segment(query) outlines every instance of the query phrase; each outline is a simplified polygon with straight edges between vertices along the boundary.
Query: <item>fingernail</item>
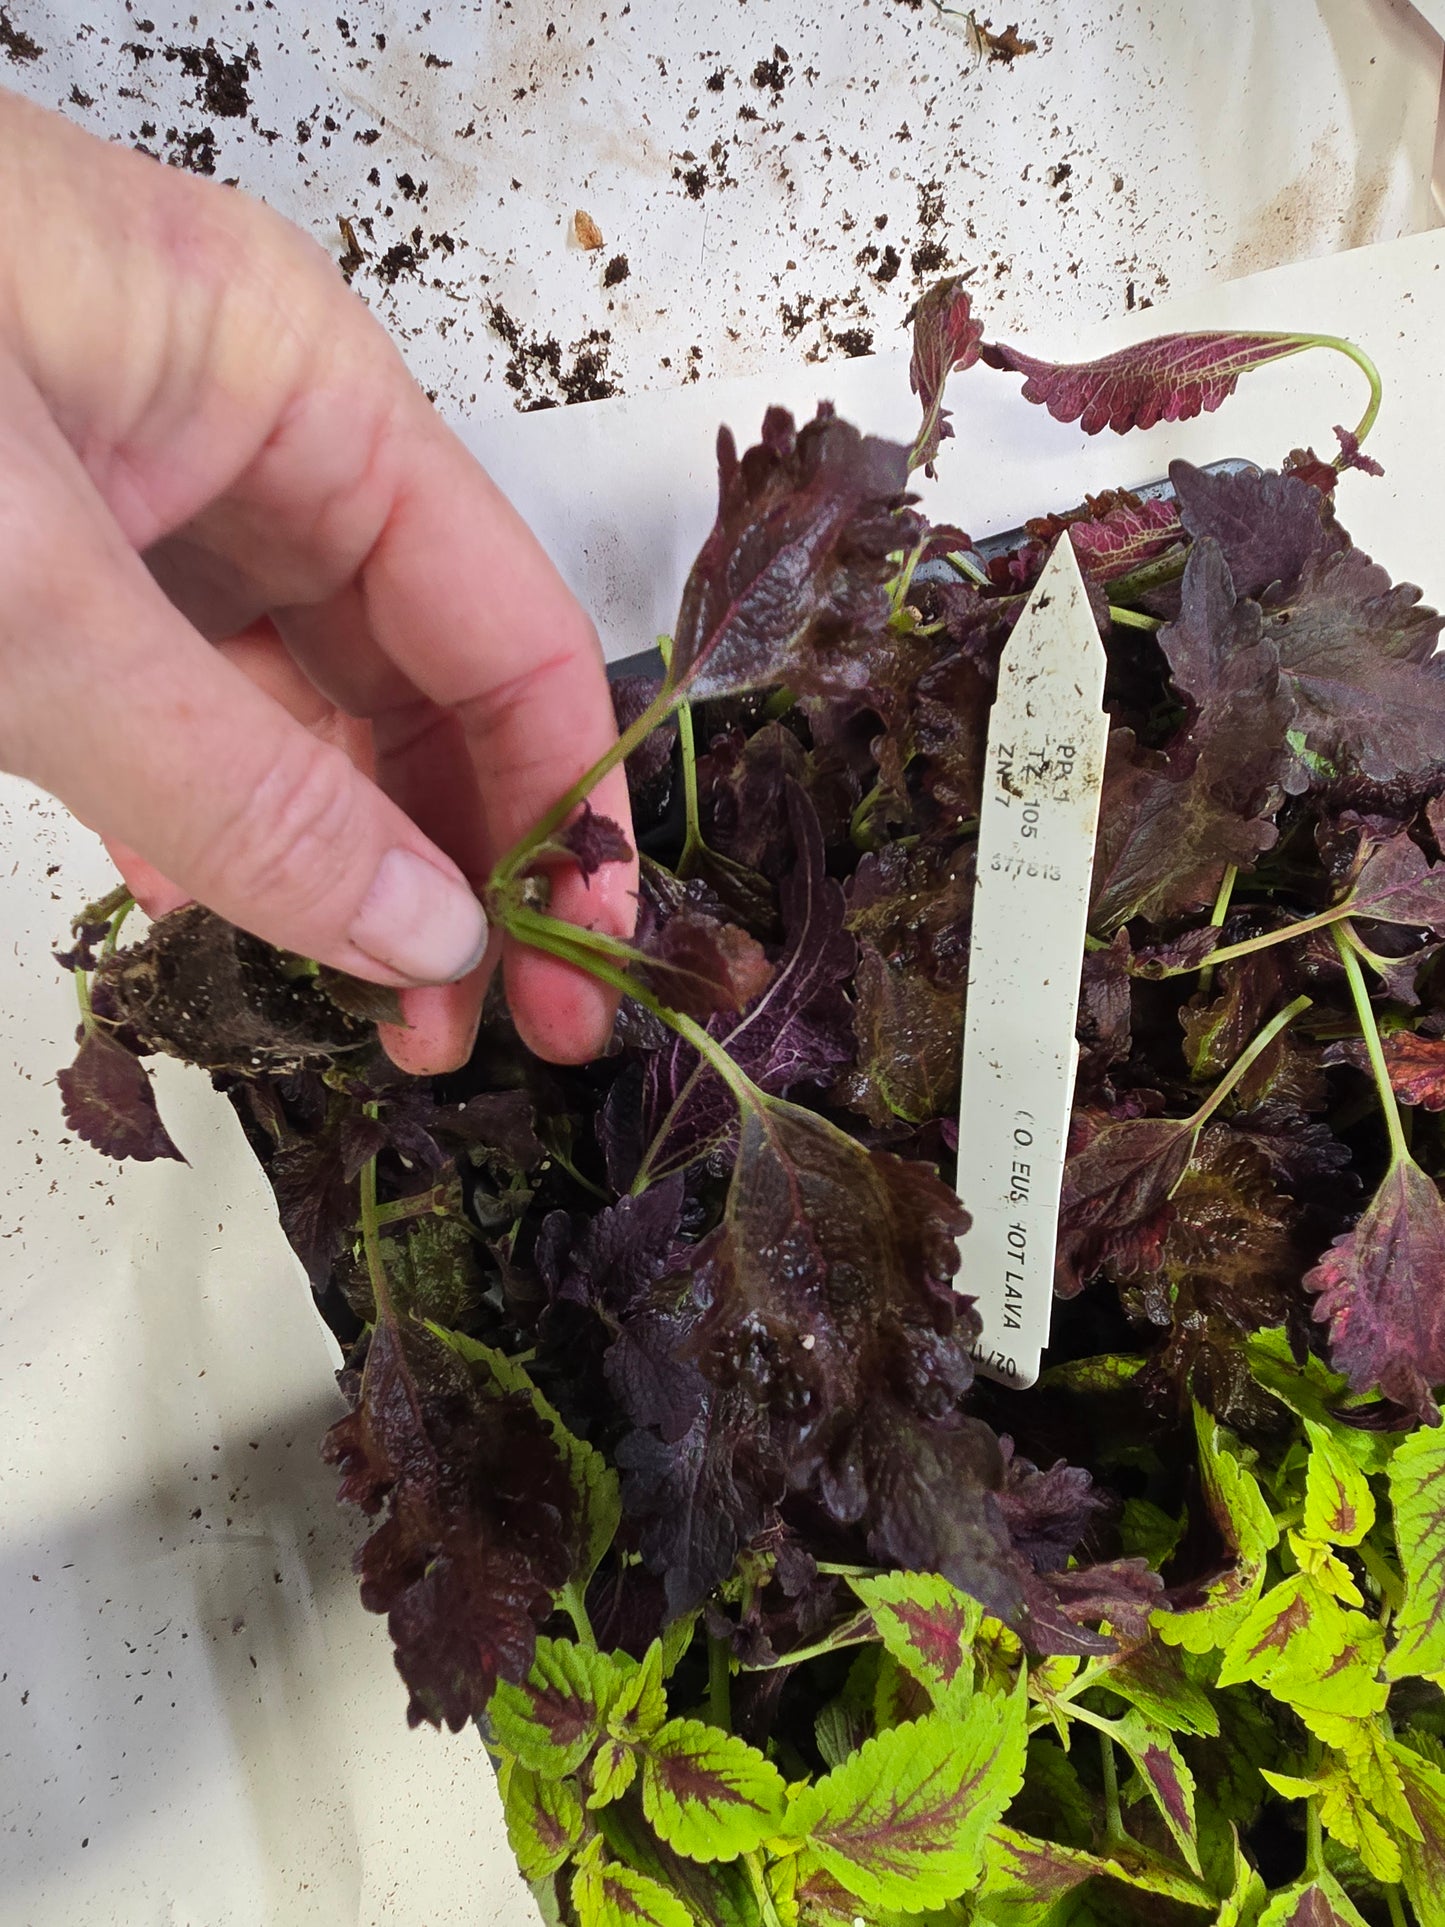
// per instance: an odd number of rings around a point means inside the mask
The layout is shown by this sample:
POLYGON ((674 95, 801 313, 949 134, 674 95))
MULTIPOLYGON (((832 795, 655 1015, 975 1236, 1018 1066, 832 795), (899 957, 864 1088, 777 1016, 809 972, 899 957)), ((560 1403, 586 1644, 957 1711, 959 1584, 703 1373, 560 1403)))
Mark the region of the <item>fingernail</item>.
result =
POLYGON ((349 933, 351 941, 379 963, 420 984, 443 984, 460 980, 480 962, 487 946, 488 924, 480 903, 467 887, 408 849, 394 848, 381 860, 367 895, 349 933))

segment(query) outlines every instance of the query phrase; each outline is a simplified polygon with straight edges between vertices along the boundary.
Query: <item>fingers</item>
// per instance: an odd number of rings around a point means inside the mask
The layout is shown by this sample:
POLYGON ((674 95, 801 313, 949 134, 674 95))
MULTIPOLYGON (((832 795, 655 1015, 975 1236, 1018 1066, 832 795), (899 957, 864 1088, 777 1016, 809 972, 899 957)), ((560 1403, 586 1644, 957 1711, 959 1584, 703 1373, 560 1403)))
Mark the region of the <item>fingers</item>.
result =
POLYGON ((165 879, 271 942, 374 980, 398 984, 457 980, 475 970, 488 938, 481 908, 458 868, 332 744, 320 742, 233 664, 198 637, 160 593, 101 506, 68 446, 25 383, 0 376, 0 565, 7 592, 0 606, 0 647, 7 671, 7 700, 0 724, 3 761, 61 797, 98 830, 140 851, 165 879))

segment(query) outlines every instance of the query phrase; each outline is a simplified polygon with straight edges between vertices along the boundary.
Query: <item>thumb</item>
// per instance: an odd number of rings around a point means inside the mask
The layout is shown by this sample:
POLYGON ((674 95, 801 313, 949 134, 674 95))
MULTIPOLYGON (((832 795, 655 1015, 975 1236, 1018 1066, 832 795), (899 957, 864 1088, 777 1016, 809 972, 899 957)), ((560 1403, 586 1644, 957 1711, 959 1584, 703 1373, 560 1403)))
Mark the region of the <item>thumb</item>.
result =
POLYGON ((453 982, 475 967, 487 946, 486 916, 459 868, 333 744, 320 741, 199 636, 161 593, 83 479, 32 460, 12 468, 0 490, 0 573, 7 585, 0 611, 0 659, 8 692, 0 720, 0 762, 55 794, 102 835, 132 848, 180 890, 264 939, 365 978, 394 985, 453 982))

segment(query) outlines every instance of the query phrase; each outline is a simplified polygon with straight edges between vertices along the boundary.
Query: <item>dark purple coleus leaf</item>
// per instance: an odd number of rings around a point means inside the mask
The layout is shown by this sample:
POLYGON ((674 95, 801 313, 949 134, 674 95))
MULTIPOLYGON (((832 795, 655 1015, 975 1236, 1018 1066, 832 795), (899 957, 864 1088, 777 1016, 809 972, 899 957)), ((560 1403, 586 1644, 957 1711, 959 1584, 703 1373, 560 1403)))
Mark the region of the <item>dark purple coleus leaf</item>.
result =
POLYGON ((838 1099, 880 1126, 899 1118, 914 1123, 956 1112, 973 888, 973 850, 966 848, 950 856, 933 846, 914 851, 893 845, 863 857, 849 885, 847 922, 859 945, 853 988, 857 1062, 836 1087, 838 1099))
POLYGON ((577 1508, 566 1464, 529 1397, 489 1392, 446 1345, 416 1320, 383 1316, 373 1332, 356 1409, 328 1432, 322 1455, 341 1469, 340 1498, 373 1515, 386 1508, 387 1517, 357 1554, 363 1606, 387 1615, 398 1668, 410 1691, 409 1723, 447 1724, 454 1732, 482 1714, 499 1678, 520 1683, 532 1662, 538 1627, 551 1611, 555 1592, 570 1578, 577 1508))
POLYGON ((1197 540, 1208 538, 1220 544, 1237 594, 1255 598, 1274 584, 1295 585, 1308 559, 1336 552, 1349 540, 1335 524, 1319 491, 1295 476, 1251 469, 1211 472, 1177 460, 1168 469, 1186 531, 1197 540))
POLYGON ((941 401, 949 373, 966 370, 978 359, 984 325, 972 315, 970 293, 960 276, 934 283, 914 308, 909 384, 922 406, 922 426, 910 458, 910 467, 922 466, 929 477, 935 474, 934 462, 943 441, 953 437, 952 423, 941 401))
POLYGON ((814 1493, 836 1522, 861 1529, 869 1555, 882 1562, 940 1571, 999 1611, 1010 1605, 1014 1588, 1004 1537, 988 1499, 1003 1480, 1000 1452, 992 1433, 957 1410, 972 1377, 970 1347, 978 1326, 970 1306, 950 1288, 967 1215, 931 1168, 867 1150, 811 1112, 774 1102, 744 1115, 724 1220, 696 1256, 695 1284, 704 1315, 686 1350, 708 1382, 728 1391, 742 1389, 766 1412, 792 1489, 814 1493))
POLYGON ((557 832, 556 840, 574 859, 584 878, 590 879, 603 865, 630 862, 634 853, 626 835, 615 821, 594 811, 589 801, 584 801, 581 812, 568 826, 557 832))
POLYGON ((678 685, 696 700, 785 683, 799 693, 858 689, 866 679, 867 642, 887 626, 890 555, 913 541, 915 521, 901 512, 909 462, 904 448, 860 433, 825 407, 799 431, 782 408, 768 411, 761 441, 739 460, 731 434, 724 428, 718 442, 720 500, 717 522, 699 554, 685 586, 674 639, 673 666, 678 685))
MULTIPOLYGON (((671 793, 672 759, 677 737, 677 722, 671 719, 652 729, 624 763, 634 820, 641 831, 661 818, 671 793)), ((613 709, 619 735, 635 722, 660 692, 661 676, 622 676, 611 681, 613 709)))
POLYGON ((1170 1197, 1193 1156, 1196 1133, 1188 1120, 1137 1118, 1118 1121, 1075 1113, 1075 1131, 1082 1139, 1067 1160, 1061 1194, 1055 1289, 1063 1297, 1076 1296, 1091 1275, 1109 1263, 1128 1273, 1157 1266, 1171 1216, 1170 1197))
MULTIPOLYGON (((1401 1102, 1433 1111, 1445 1110, 1445 1040, 1405 1029, 1388 1032, 1382 1040, 1385 1060, 1392 1087, 1401 1102)), ((1349 1063, 1363 1072, 1369 1069, 1368 1053, 1362 1040, 1337 1043, 1328 1047, 1324 1058, 1327 1063, 1349 1063)))
MULTIPOLYGON (((841 987, 852 969, 856 948, 845 928, 842 888, 825 874, 821 834, 814 809, 795 786, 787 792, 797 864, 779 891, 787 938, 770 984, 737 1024, 730 1027, 715 1020, 709 1027, 748 1076, 765 1092, 781 1095, 801 1084, 827 1082, 850 1062, 853 1050, 851 1012, 841 987)), ((644 1075, 643 1108, 648 1176, 654 1179, 731 1145, 737 1129, 736 1101, 689 1045, 677 1039, 649 1059, 644 1075)))
MULTIPOLYGON (((1266 596, 1266 635, 1278 651, 1282 681, 1293 706, 1292 728, 1300 733, 1311 756, 1339 770, 1385 781, 1439 767, 1445 760, 1445 659, 1435 654, 1443 619, 1420 602, 1420 591, 1411 585, 1392 586, 1387 573, 1357 548, 1306 557, 1294 587, 1266 596)), ((1309 777, 1302 769, 1291 786, 1304 789, 1309 777)))
POLYGON ((704 912, 685 907, 667 919, 651 942, 646 945, 647 962, 636 966, 637 974, 667 1007, 704 1022, 716 1013, 735 1014, 747 1008, 764 991, 774 973, 759 941, 738 925, 718 920, 704 912))
POLYGON ((1278 840, 1274 818, 1292 758, 1286 739, 1291 710, 1281 686, 1274 648, 1264 639, 1258 606, 1237 600, 1218 545, 1201 539, 1192 549, 1184 575, 1180 618, 1158 637, 1176 683, 1196 712, 1163 753, 1142 749, 1128 727, 1111 731, 1095 861, 1092 923, 1106 932, 1139 915, 1158 919, 1209 905, 1229 864, 1246 871, 1278 840))
POLYGON ((105 1155, 120 1160, 152 1161, 160 1157, 185 1162, 161 1121, 149 1073, 137 1057, 104 1031, 92 1027, 84 1033, 74 1062, 57 1074, 67 1128, 105 1155))
POLYGON ((75 942, 68 950, 52 952, 56 962, 69 971, 92 972, 97 964, 96 947, 108 936, 112 927, 112 919, 108 917, 87 923, 83 918, 74 922, 71 927, 75 942))
POLYGON ((1095 434, 1107 427, 1121 433, 1167 421, 1187 420, 1217 408, 1232 394, 1241 375, 1313 345, 1311 336, 1271 333, 1211 332, 1157 337, 1084 364, 1049 363, 1002 344, 984 344, 981 353, 988 366, 1025 374, 1024 399, 1045 405, 1057 421, 1079 423, 1086 433, 1095 434))
POLYGON ((1432 1387, 1445 1381, 1445 1206, 1436 1183, 1408 1157, 1397 1158, 1354 1229, 1337 1239, 1303 1281, 1307 1289, 1319 1294, 1314 1316, 1330 1323, 1330 1359, 1357 1392, 1375 1388, 1428 1423, 1439 1422, 1432 1387))
POLYGON ((1090 1473, 1061 1460, 1045 1471, 1013 1452, 1011 1440, 1002 1440, 1007 1466, 1005 1482, 998 1501, 1015 1549, 1036 1573, 1063 1571, 1094 1521, 1109 1508, 1109 1500, 1095 1489, 1090 1473))
POLYGON ((1147 1636, 1150 1614, 1159 1606, 1162 1581, 1142 1558, 1127 1558, 1075 1569, 1035 1573, 1025 1568, 1021 1588, 1026 1619, 1022 1628, 1030 1646, 1041 1653, 1094 1655, 1114 1650, 1115 1641, 1087 1629, 1105 1620, 1124 1638, 1137 1639, 1147 1636))
POLYGON ((1120 930, 1109 949, 1087 951, 1083 963, 1076 1034, 1080 1049, 1075 1102, 1085 1102, 1105 1090, 1109 1072, 1128 1057, 1132 1046, 1132 999, 1128 968, 1130 949, 1128 932, 1120 930))
POLYGON ((1445 928, 1445 861, 1436 865, 1407 833, 1379 836, 1363 832, 1341 902, 1349 904, 1352 918, 1418 928, 1445 928))

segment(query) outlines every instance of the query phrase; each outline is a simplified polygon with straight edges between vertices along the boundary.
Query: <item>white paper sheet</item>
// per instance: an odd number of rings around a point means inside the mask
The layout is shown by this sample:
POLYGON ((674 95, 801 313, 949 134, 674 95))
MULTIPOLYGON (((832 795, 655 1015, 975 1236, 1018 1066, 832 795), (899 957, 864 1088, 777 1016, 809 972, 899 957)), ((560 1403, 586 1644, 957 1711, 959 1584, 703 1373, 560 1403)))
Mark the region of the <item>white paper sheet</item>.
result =
MULTIPOLYGON (((0 781, 0 1111, 5 1159, 0 1227, 0 1919, 31 1927, 288 1927, 294 1923, 524 1923, 532 1909, 510 1866, 490 1776, 474 1739, 408 1733, 383 1627, 358 1607, 348 1563, 359 1529, 337 1510, 315 1443, 340 1406, 329 1377, 335 1361, 229 1108, 197 1077, 163 1065, 161 1102, 191 1166, 113 1167, 64 1139, 53 1072, 69 1055, 74 1018, 69 981, 47 961, 72 909, 108 882, 95 842, 22 783, 0 781)), ((780 363, 747 382, 495 424, 480 434, 492 465, 566 565, 619 653, 670 625, 683 570, 711 515, 710 443, 720 416, 752 431, 766 401, 809 407, 821 391, 871 428, 906 435, 913 415, 901 356, 830 370, 780 363)), ((1388 398, 1372 448, 1388 468, 1384 482, 1346 477, 1341 513, 1358 538, 1395 572, 1445 596, 1436 471, 1445 423, 1445 234, 1292 268, 1071 339, 1037 339, 1040 350, 1097 353, 1156 328, 1252 325, 1338 330, 1366 343, 1383 368, 1388 398)), ((1328 447, 1330 423, 1358 417, 1365 383, 1339 358, 1311 354, 1252 377, 1221 415, 1142 438, 1086 440, 1018 401, 1016 380, 981 371, 957 385, 957 430, 930 506, 982 532, 1102 486, 1159 474, 1172 455, 1278 457, 1299 441, 1328 447)))

